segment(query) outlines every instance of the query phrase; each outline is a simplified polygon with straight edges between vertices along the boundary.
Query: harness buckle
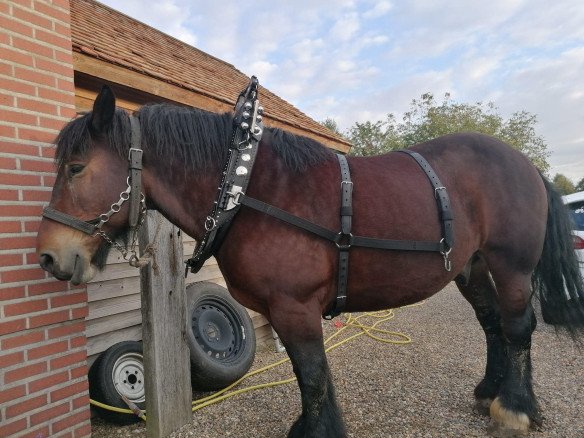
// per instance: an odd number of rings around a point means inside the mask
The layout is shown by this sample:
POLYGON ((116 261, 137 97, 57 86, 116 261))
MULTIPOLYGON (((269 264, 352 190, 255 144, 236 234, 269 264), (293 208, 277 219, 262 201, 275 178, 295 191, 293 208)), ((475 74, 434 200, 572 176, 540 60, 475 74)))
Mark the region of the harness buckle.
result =
MULTIPOLYGON (((132 146, 129 150, 128 155, 128 160, 131 161, 132 161, 132 157, 133 153, 140 153, 141 155, 143 154, 143 150, 138 148, 132 148, 132 146)), ((140 158, 141 160, 141 157, 140 158)))
POLYGON ((216 226, 217 225, 217 221, 215 218, 208 216, 207 217, 205 221, 204 226, 207 232, 209 232, 213 230, 216 226))
MULTIPOLYGON (((451 253, 452 249, 453 248, 449 248, 439 252, 443 256, 444 260, 444 265, 446 272, 450 272, 452 268, 451 262, 449 259, 449 254, 451 253)), ((443 237, 439 243, 444 244, 444 238, 443 237)))
POLYGON ((352 246, 354 241, 354 237, 352 233, 350 233, 346 234, 341 231, 336 236, 334 242, 338 249, 342 251, 348 251, 351 247, 352 246))
POLYGON ((342 189, 345 184, 348 185, 353 186, 353 181, 347 181, 343 180, 342 182, 341 180, 341 187, 342 189))
POLYGON ((442 190, 446 190, 447 189, 443 186, 439 186, 441 187, 437 187, 434 189, 434 193, 435 199, 438 199, 439 196, 438 191, 442 190))

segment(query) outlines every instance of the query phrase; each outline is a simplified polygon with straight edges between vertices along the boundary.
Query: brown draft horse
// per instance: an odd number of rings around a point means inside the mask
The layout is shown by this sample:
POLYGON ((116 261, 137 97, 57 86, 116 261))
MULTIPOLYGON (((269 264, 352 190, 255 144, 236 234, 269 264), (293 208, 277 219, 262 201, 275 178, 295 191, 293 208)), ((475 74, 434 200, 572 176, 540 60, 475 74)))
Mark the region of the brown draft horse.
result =
MULTIPOLYGON (((569 220, 557 193, 522 154, 493 138, 477 134, 454 134, 411 147, 426 158, 448 190, 454 215, 454 247, 450 256, 453 271, 446 272, 442 255, 435 253, 351 248, 346 312, 392 308, 420 301, 436 293, 453 280, 474 309, 487 338, 487 359, 485 376, 475 388, 475 398, 490 405, 490 414, 504 430, 523 432, 541 420, 532 387, 530 341, 537 322, 531 302, 534 292, 539 296, 545 321, 567 328, 575 338, 584 325, 584 293, 571 241, 569 220)), ((242 206, 216 256, 231 293, 241 304, 264 314, 277 331, 293 363, 302 397, 302 413, 289 432, 292 437, 340 437, 346 434, 323 347, 321 316, 335 302, 338 259, 337 248, 330 242, 264 214, 242 206)), ((202 238, 205 220, 215 198, 231 134, 232 114, 217 115, 194 109, 164 105, 145 106, 134 115, 140 120, 144 161, 142 188, 149 209, 156 209, 191 236, 202 238)), ((57 138, 58 175, 49 206, 85 221, 106 212, 126 186, 131 127, 128 113, 115 108, 115 96, 106 86, 96 100, 92 112, 70 122, 57 138)), ((391 239, 440 241, 440 226, 433 190, 417 163, 406 154, 391 153, 369 158, 348 157, 353 181, 354 233, 363 236, 391 239)), ((247 194, 335 231, 340 227, 340 171, 333 153, 316 142, 275 129, 265 129, 247 194)), ((101 268, 110 245, 97 235, 93 237, 45 217, 38 233, 38 254, 42 267, 59 279, 77 284, 91 279, 96 268, 101 268)), ((102 227, 108 235, 119 238, 128 228, 127 204, 102 227)))

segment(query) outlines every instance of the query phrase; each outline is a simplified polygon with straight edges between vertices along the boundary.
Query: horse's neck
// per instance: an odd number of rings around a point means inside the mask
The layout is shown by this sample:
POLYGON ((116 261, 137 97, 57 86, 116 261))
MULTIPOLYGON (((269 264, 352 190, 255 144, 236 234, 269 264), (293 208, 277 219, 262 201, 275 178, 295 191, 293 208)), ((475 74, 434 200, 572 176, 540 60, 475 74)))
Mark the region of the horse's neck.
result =
POLYGON ((185 172, 183 168, 177 169, 167 173, 144 168, 144 177, 145 194, 149 208, 157 210, 172 223, 194 238, 201 238, 204 233, 204 222, 206 216, 210 213, 217 191, 220 175, 220 171, 197 174, 193 172, 185 172))

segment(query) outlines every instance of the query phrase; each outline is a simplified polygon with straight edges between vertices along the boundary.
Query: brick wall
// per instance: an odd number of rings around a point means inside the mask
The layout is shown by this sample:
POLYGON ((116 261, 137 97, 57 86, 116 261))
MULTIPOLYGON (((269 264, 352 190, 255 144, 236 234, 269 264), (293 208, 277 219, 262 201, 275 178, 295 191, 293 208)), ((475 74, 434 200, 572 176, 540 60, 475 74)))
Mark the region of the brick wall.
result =
POLYGON ((35 251, 35 237, 42 208, 48 202, 54 181, 53 150, 50 144, 63 124, 75 115, 74 92, 68 0, 1 0, 0 5, 0 436, 62 437, 90 436, 86 357, 85 318, 87 311, 87 294, 85 288, 72 288, 69 284, 49 278, 38 266, 35 251))

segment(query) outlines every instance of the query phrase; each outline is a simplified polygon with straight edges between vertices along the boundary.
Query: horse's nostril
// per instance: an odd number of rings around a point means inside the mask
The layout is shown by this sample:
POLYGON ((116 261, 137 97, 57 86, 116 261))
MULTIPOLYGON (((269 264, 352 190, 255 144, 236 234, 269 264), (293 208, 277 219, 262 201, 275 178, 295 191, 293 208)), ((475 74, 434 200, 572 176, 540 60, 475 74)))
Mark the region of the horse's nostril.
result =
POLYGON ((42 268, 47 271, 52 272, 54 261, 53 257, 48 254, 44 253, 40 255, 39 259, 39 263, 42 268))

